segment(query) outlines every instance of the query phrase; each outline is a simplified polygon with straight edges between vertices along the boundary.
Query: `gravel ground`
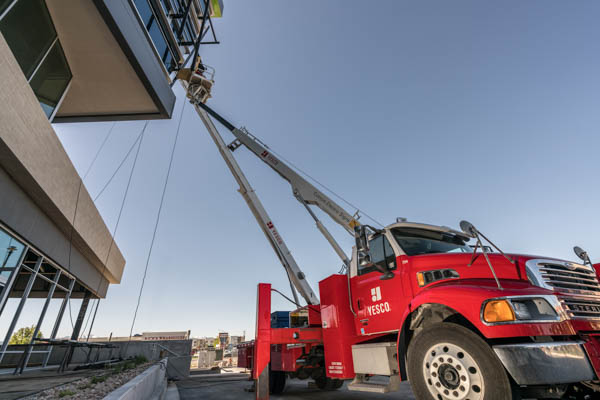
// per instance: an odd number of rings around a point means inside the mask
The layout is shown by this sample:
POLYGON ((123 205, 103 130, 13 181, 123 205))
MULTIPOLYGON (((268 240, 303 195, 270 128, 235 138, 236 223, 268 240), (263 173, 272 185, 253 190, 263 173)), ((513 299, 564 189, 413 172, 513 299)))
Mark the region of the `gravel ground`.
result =
POLYGON ((101 399, 111 392, 123 385, 148 368, 155 363, 144 363, 134 368, 115 373, 114 369, 98 371, 98 374, 92 377, 85 378, 66 384, 58 386, 24 398, 25 400, 42 399, 81 399, 92 400, 101 399))

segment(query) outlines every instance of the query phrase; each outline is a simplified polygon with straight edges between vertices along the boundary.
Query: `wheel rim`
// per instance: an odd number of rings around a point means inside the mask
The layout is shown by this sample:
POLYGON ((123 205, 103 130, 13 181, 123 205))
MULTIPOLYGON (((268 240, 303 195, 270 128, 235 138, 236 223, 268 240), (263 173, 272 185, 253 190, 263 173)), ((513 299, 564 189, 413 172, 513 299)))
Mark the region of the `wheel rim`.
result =
POLYGON ((423 372, 426 385, 435 399, 442 400, 478 400, 483 399, 485 390, 483 377, 479 366, 471 355, 459 346, 449 343, 440 343, 433 346, 426 352, 423 363, 423 372))

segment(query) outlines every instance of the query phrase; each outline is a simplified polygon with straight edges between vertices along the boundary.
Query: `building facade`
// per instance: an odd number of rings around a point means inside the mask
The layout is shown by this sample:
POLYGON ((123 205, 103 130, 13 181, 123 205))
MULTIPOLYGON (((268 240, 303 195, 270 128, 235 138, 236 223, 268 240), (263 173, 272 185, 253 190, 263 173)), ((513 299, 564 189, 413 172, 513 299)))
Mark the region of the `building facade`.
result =
MULTIPOLYGON (((43 324, 47 309, 54 302, 61 304, 51 332, 45 332, 48 338, 56 338, 65 309, 73 298, 83 299, 70 338, 78 339, 90 299, 105 298, 109 284, 119 284, 125 265, 125 260, 87 190, 56 135, 51 123, 83 121, 108 121, 162 119, 171 117, 176 99, 172 89, 172 76, 198 48, 203 36, 198 33, 212 30, 211 16, 220 16, 223 3, 213 0, 0 0, 0 100, 4 104, 0 109, 0 317, 9 299, 19 299, 7 332, 0 332, 0 364, 27 300, 31 298, 46 299, 36 326, 43 324)), ((32 343, 22 356, 26 367, 33 347, 32 343)))

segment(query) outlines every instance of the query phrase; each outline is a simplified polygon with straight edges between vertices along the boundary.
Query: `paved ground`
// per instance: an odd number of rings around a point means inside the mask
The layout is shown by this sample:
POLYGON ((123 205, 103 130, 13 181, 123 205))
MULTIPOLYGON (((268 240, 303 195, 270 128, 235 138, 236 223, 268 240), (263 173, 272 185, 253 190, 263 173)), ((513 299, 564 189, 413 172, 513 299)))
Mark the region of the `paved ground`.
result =
POLYGON ((77 380, 87 376, 94 375, 97 371, 92 370, 72 372, 68 372, 64 374, 58 375, 55 370, 42 370, 38 371, 29 371, 20 376, 15 376, 11 374, 0 374, 0 400, 9 400, 16 399, 50 388, 77 380))
MULTIPOLYGON (((181 400, 193 400, 197 399, 208 400, 232 400, 245 399, 249 400, 254 398, 254 393, 243 390, 253 386, 246 376, 222 374, 219 376, 196 376, 186 380, 177 382, 179 393, 181 400)), ((308 388, 307 381, 295 380, 288 380, 283 394, 271 397, 272 399, 293 400, 309 399, 314 400, 360 400, 392 399, 401 400, 415 400, 408 383, 403 383, 400 392, 389 393, 384 395, 360 392, 348 391, 345 384, 343 388, 336 391, 323 392, 317 389, 308 388)))

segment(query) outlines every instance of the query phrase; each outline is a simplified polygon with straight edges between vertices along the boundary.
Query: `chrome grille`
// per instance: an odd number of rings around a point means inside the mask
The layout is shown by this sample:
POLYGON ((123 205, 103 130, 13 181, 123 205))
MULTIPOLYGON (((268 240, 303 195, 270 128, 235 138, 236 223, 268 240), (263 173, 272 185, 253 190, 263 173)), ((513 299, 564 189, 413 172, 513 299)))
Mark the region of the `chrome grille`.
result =
POLYGON ((547 263, 540 265, 540 272, 547 284, 556 290, 565 293, 572 293, 592 295, 600 295, 600 284, 597 279, 595 271, 585 266, 581 266, 574 264, 569 268, 564 265, 547 263))
POLYGON ((560 298, 561 302, 565 311, 568 313, 569 317, 573 318, 596 319, 600 319, 600 300, 590 300, 574 298, 560 298))
POLYGON ((528 268, 528 272, 533 272, 533 276, 529 276, 535 281, 534 284, 562 293, 567 294, 589 296, 600 296, 600 284, 593 268, 575 263, 552 260, 538 260, 530 260, 526 263, 528 268))

